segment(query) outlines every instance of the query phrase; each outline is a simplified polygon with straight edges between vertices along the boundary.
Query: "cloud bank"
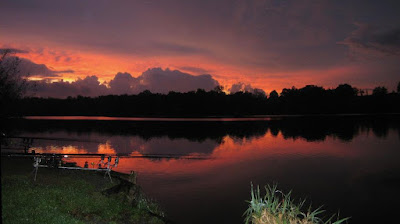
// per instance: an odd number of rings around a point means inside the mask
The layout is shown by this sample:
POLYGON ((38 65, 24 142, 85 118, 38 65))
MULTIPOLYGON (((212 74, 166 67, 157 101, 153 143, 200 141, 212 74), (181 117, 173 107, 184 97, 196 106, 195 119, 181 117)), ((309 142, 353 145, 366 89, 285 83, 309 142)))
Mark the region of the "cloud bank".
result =
POLYGON ((355 23, 358 28, 342 41, 337 43, 349 46, 350 56, 355 57, 371 57, 394 56, 400 56, 400 27, 395 28, 387 30, 381 30, 376 27, 369 24, 355 23))
POLYGON ((15 48, 0 48, 0 54, 4 54, 6 53, 10 54, 21 53, 28 53, 28 51, 15 48))
POLYGON ((208 91, 213 89, 220 84, 208 74, 200 75, 196 76, 176 70, 163 69, 159 68, 151 68, 144 72, 137 78, 128 73, 117 73, 113 79, 107 83, 100 83, 100 82, 97 76, 88 76, 83 79, 78 79, 72 83, 63 81, 55 82, 49 82, 45 80, 35 82, 36 89, 31 94, 40 97, 46 97, 65 98, 69 96, 77 96, 77 95, 94 97, 94 96, 114 94, 116 95, 127 94, 137 94, 146 90, 148 90, 154 93, 161 93, 165 94, 171 91, 180 92, 186 92, 201 89, 208 91))
POLYGON ((105 95, 109 93, 107 87, 99 82, 98 77, 94 76, 88 76, 83 79, 77 79, 76 81, 69 83, 62 80, 58 82, 53 82, 51 83, 46 80, 38 81, 32 81, 34 84, 34 89, 27 95, 42 97, 65 98, 69 96, 79 96, 77 95, 93 97, 101 95, 105 95))
POLYGON ((16 62, 16 59, 18 64, 17 70, 19 76, 26 77, 48 78, 53 78, 60 77, 60 75, 58 74, 65 73, 74 73, 74 71, 72 70, 67 70, 59 71, 48 68, 45 64, 39 64, 35 63, 28 59, 24 58, 18 58, 14 56, 7 56, 4 60, 3 64, 4 63, 7 68, 8 64, 12 65, 11 64, 16 62))

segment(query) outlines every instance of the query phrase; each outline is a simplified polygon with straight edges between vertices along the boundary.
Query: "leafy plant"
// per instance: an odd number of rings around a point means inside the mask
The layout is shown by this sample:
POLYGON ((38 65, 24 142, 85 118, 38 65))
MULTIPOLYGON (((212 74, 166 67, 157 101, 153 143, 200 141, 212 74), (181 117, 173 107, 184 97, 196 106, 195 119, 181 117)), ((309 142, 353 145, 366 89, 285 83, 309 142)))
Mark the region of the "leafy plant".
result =
POLYGON ((249 202, 249 207, 243 215, 245 216, 245 223, 247 224, 251 223, 256 224, 340 224, 350 219, 346 218, 339 219, 339 215, 337 215, 336 221, 333 221, 336 215, 331 216, 328 220, 324 221, 318 216, 326 211, 322 210, 322 206, 314 210, 313 211, 310 205, 306 212, 303 212, 303 208, 306 200, 301 200, 297 204, 291 197, 292 192, 285 194, 281 191, 277 189, 277 185, 275 184, 271 186, 269 185, 265 186, 265 197, 261 196, 260 188, 258 185, 255 189, 251 182, 251 200, 246 202, 249 202))

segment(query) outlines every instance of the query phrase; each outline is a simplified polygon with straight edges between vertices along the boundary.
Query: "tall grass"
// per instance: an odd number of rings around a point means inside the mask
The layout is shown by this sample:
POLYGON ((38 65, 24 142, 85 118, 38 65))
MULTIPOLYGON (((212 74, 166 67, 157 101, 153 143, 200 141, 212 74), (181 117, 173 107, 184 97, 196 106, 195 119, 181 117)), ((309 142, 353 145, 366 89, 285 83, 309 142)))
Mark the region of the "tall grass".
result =
POLYGON ((304 210, 305 199, 296 203, 291 196, 291 190, 289 193, 285 194, 281 191, 277 189, 277 185, 275 184, 271 186, 269 185, 265 186, 265 197, 261 196, 260 188, 258 185, 255 189, 251 183, 251 200, 246 202, 249 202, 249 207, 243 215, 245 216, 245 223, 248 224, 252 223, 255 224, 340 224, 346 222, 350 218, 345 218, 339 219, 339 214, 334 222, 335 214, 325 221, 319 217, 324 211, 320 207, 314 210, 311 209, 311 206, 304 210))

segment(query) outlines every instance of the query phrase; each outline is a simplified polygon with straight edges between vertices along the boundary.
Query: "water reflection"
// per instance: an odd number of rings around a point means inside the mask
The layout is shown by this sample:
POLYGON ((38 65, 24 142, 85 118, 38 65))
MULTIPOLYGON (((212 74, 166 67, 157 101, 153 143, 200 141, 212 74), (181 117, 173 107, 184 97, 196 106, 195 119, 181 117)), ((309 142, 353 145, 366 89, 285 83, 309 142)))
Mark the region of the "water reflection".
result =
MULTIPOLYGON (((244 201, 248 199, 250 181, 262 185, 277 181, 284 190, 293 189, 297 197, 308 197, 317 205, 326 205, 326 209, 335 212, 340 209, 342 216, 353 216, 351 223, 363 223, 381 220, 379 214, 385 213, 387 218, 396 220, 394 208, 400 198, 397 190, 400 185, 400 165, 397 160, 400 156, 400 117, 394 116, 350 116, 290 117, 256 121, 195 121, 176 122, 166 121, 92 121, 20 120, 7 127, 6 131, 15 135, 37 137, 33 145, 38 152, 73 153, 98 153, 136 155, 151 154, 172 154, 179 157, 200 155, 210 159, 203 160, 122 158, 117 169, 122 172, 139 171, 138 181, 146 192, 160 201, 171 218, 178 223, 242 223, 241 215, 247 206, 244 201), (379 203, 379 208, 368 206, 379 203), (383 198, 379 195, 391 195, 383 198)), ((70 158, 82 166, 86 162, 98 162, 98 159, 88 159, 70 158)))
POLYGON ((345 142, 350 142, 360 134, 372 134, 380 138, 385 138, 390 130, 398 132, 400 137, 400 116, 320 116, 298 117, 276 117, 268 120, 264 118, 256 121, 245 121, 241 120, 233 121, 148 121, 66 120, 22 120, 12 121, 12 126, 5 125, 2 131, 12 135, 36 137, 34 146, 39 150, 53 152, 61 152, 65 153, 74 151, 78 153, 110 153, 129 154, 133 153, 150 154, 164 154, 187 155, 196 154, 211 155, 215 150, 226 142, 234 141, 235 146, 253 140, 262 139, 261 145, 268 146, 270 139, 279 136, 286 140, 295 140, 300 139, 310 142, 324 141, 328 138, 338 139, 345 142))

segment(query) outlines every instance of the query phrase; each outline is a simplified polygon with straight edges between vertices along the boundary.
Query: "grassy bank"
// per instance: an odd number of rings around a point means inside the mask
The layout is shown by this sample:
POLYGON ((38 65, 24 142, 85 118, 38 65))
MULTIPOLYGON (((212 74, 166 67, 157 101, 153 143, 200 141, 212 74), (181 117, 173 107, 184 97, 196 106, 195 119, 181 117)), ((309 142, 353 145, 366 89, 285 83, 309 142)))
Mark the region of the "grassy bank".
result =
POLYGON ((2 219, 3 223, 114 223, 164 223, 163 218, 164 214, 161 212, 156 203, 149 200, 141 193, 139 187, 135 188, 134 200, 127 200, 127 195, 123 191, 110 194, 105 194, 106 190, 116 186, 122 181, 114 177, 112 184, 108 178, 103 178, 103 173, 98 173, 94 171, 64 170, 40 168, 38 172, 37 181, 34 183, 32 172, 32 161, 28 159, 2 158, 2 174, 1 178, 2 208, 2 219))
POLYGON ((251 188, 251 201, 249 201, 249 207, 245 213, 245 223, 247 224, 251 223, 256 224, 339 224, 347 222, 348 218, 339 219, 339 215, 332 215, 326 221, 319 217, 324 211, 320 208, 313 210, 309 207, 308 209, 303 209, 305 202, 305 200, 296 203, 291 197, 291 192, 285 194, 277 189, 276 185, 265 187, 265 197, 261 196, 260 188, 253 189, 253 185, 251 188))

